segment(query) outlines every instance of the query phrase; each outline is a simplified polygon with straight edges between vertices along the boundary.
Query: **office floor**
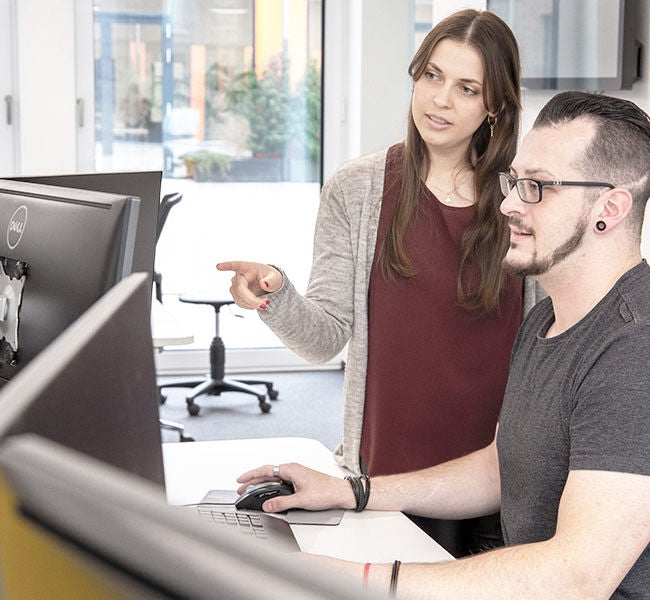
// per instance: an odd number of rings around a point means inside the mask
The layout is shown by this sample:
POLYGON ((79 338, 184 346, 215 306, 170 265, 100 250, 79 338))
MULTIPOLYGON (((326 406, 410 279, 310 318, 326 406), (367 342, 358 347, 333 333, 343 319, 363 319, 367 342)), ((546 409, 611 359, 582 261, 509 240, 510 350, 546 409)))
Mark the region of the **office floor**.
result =
MULTIPOLYGON (((279 399, 272 402, 270 413, 261 413, 257 398, 246 394, 228 392, 218 396, 202 396, 195 401, 201 408, 199 415, 194 417, 187 414, 185 398, 186 388, 169 388, 165 390, 167 401, 160 408, 160 417, 184 424, 186 434, 198 441, 229 439, 295 436, 317 439, 333 451, 341 439, 343 416, 342 392, 344 371, 331 371, 305 371, 284 373, 247 374, 241 378, 271 380, 279 391, 279 399)), ((163 431, 163 442, 178 442, 178 435, 169 431, 163 431)))

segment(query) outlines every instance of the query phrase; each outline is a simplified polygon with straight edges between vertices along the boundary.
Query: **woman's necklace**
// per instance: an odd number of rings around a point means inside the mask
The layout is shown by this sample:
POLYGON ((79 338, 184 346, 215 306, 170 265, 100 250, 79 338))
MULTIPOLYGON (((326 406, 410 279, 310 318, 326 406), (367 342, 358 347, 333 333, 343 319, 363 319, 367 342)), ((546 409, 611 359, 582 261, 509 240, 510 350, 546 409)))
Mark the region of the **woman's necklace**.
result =
POLYGON ((467 172, 463 173, 464 169, 460 169, 457 173, 452 172, 452 187, 447 190, 435 184, 432 177, 428 178, 427 186, 443 194, 437 198, 444 204, 450 206, 465 206, 472 205, 474 202, 471 197, 466 196, 458 190, 459 182, 461 187, 467 183, 467 179, 471 173, 467 172), (460 183, 458 180, 460 177, 460 183))
POLYGON ((453 199, 452 194, 457 193, 455 187, 448 191, 445 191, 444 189, 437 186, 433 184, 429 184, 435 189, 443 193, 444 198, 442 200, 443 203, 449 205, 453 203, 453 199))

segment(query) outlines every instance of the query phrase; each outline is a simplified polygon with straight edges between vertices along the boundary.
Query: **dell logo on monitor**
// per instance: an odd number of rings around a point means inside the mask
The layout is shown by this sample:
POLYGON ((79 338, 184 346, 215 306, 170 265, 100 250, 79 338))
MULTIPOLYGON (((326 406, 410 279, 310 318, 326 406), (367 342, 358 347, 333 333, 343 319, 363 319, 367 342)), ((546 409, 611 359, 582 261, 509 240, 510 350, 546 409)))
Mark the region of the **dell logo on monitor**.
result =
POLYGON ((9 222, 7 230, 7 244, 9 248, 13 250, 19 243, 22 237, 26 225, 27 217, 27 206, 22 205, 14 212, 9 222))

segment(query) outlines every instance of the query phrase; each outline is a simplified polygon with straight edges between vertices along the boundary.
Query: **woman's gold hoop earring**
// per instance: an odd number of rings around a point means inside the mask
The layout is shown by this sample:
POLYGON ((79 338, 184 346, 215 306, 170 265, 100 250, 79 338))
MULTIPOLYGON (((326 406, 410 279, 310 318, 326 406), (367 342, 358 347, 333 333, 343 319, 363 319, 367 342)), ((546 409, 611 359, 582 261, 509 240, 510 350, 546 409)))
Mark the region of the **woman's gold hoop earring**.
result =
POLYGON ((490 128, 490 138, 492 138, 494 134, 494 130, 497 120, 496 116, 494 116, 488 115, 487 120, 488 124, 490 128))

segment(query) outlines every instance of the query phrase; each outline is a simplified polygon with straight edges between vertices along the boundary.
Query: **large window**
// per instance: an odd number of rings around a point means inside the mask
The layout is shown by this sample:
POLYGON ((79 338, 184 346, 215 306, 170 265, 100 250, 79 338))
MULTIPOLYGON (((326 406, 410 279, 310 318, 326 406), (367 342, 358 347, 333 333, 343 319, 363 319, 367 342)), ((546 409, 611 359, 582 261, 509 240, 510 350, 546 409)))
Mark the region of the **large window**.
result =
POLYGON ((412 0, 413 4, 413 18, 414 37, 413 41, 414 45, 413 52, 419 47, 427 33, 429 32, 433 25, 432 21, 433 15, 433 4, 434 0, 412 0))
MULTIPOLYGON (((321 116, 322 0, 94 0, 95 92, 95 163, 97 171, 160 169, 164 171, 163 192, 182 192, 183 201, 173 208, 157 248, 156 268, 163 274, 164 303, 193 329, 197 347, 208 347, 214 329, 212 309, 174 302, 180 293, 228 295, 229 276, 216 272, 215 263, 228 259, 246 259, 281 264, 300 289, 305 287, 311 262, 311 246, 321 180, 321 116)), ((282 346, 251 312, 224 310, 221 332, 229 348, 282 346), (233 318, 245 314, 244 320, 233 318)))

